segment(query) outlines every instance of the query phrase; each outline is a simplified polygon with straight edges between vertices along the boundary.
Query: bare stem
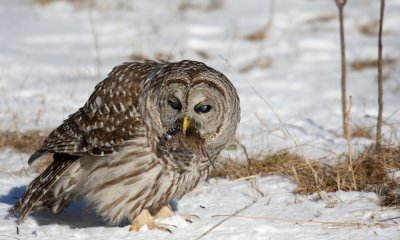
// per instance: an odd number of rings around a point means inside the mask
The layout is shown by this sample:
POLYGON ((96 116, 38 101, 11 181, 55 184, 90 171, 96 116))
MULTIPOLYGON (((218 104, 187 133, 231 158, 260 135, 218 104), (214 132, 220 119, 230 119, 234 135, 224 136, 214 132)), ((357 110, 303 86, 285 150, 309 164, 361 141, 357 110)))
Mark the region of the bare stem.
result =
POLYGON ((345 52, 346 48, 345 43, 344 29, 343 16, 343 9, 346 3, 346 0, 335 0, 337 6, 339 11, 340 36, 341 52, 341 93, 342 107, 343 129, 343 136, 345 137, 348 135, 349 131, 348 117, 347 110, 347 104, 346 99, 347 101, 346 86, 346 56, 345 52))
MULTIPOLYGON (((354 168, 353 159, 352 140, 351 134, 348 132, 347 131, 346 140, 347 138, 349 157, 349 161, 348 165, 351 175, 352 175, 353 187, 354 190, 357 190, 357 184, 355 179, 354 168)), ((349 106, 347 112, 347 116, 349 116, 352 106, 352 96, 349 96, 349 106)), ((349 129, 349 126, 347 125, 346 128, 349 129)), ((346 124, 349 124, 349 122, 348 120, 346 124)))
POLYGON ((379 105, 377 122, 376 143, 376 148, 378 151, 381 147, 381 139, 382 138, 381 131, 382 125, 383 103, 383 86, 382 65, 382 47, 383 49, 382 42, 382 29, 384 16, 385 0, 381 0, 380 13, 379 29, 378 42, 378 107, 379 105))
POLYGON ((198 240, 202 238, 219 226, 223 223, 232 218, 236 216, 240 213, 254 205, 257 201, 253 201, 253 202, 238 210, 234 213, 230 215, 224 215, 227 217, 220 221, 216 224, 201 235, 197 238, 195 239, 198 240))

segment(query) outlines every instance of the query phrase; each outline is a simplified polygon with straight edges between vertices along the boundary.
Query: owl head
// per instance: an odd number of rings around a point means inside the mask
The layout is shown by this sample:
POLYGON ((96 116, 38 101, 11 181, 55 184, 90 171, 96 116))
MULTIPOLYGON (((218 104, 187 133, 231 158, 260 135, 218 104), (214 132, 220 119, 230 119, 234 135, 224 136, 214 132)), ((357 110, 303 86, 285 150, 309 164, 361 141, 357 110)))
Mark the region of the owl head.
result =
POLYGON ((184 61, 171 63, 160 63, 158 67, 151 73, 143 83, 142 90, 142 114, 146 116, 144 120, 149 130, 153 132, 158 136, 161 136, 178 134, 182 142, 193 143, 200 145, 200 149, 204 149, 211 158, 215 158, 218 154, 227 144, 233 140, 240 117, 240 112, 239 99, 236 90, 229 80, 221 73, 211 68, 200 62, 185 60, 184 61))

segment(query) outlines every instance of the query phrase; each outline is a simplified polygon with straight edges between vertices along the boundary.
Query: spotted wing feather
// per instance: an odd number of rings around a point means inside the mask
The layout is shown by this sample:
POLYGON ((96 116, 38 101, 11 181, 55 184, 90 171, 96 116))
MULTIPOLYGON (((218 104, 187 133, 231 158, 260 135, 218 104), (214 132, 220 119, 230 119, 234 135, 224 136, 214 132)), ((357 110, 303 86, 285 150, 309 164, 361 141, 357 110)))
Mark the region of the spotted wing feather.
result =
POLYGON ((84 106, 70 116, 46 138, 41 148, 36 151, 29 159, 29 165, 45 153, 53 153, 54 161, 45 171, 32 181, 23 197, 10 211, 13 214, 19 213, 20 217, 20 222, 32 211, 40 208, 47 207, 57 211, 62 207, 64 201, 68 201, 67 196, 65 199, 51 195, 53 186, 60 178, 79 157, 86 155, 100 156, 110 154, 117 150, 126 141, 135 138, 139 129, 143 129, 142 119, 136 109, 140 91, 141 81, 147 77, 148 73, 160 64, 152 61, 145 63, 125 63, 114 68, 106 78, 96 86, 94 91, 84 106))
POLYGON ((117 150, 126 141, 134 138, 138 130, 142 125, 142 119, 137 109, 141 81, 146 78, 150 71, 160 65, 156 62, 148 62, 144 63, 124 63, 114 68, 105 79, 96 86, 94 91, 85 105, 67 119, 57 128, 49 134, 41 148, 34 153, 29 160, 29 165, 46 152, 53 153, 66 153, 79 156, 86 155, 96 155, 100 156, 110 154, 117 150))

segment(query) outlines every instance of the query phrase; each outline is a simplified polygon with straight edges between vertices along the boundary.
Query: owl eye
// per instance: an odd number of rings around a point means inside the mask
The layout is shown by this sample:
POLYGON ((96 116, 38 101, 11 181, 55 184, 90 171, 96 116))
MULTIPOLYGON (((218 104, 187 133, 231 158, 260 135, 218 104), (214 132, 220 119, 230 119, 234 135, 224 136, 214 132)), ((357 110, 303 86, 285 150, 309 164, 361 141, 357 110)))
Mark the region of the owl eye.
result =
POLYGON ((176 101, 170 100, 168 100, 168 104, 174 109, 177 110, 181 110, 182 107, 180 103, 176 101))
POLYGON ((211 109, 212 107, 209 105, 199 105, 201 106, 196 106, 195 111, 199 113, 208 113, 211 109))

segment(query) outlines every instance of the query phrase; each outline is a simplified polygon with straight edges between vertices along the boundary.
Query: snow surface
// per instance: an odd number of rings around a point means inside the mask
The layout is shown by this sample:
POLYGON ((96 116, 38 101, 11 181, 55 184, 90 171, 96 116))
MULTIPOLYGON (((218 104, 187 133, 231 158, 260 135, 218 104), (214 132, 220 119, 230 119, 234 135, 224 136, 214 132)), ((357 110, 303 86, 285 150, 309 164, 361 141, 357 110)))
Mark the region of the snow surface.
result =
MULTIPOLYGON (((202 61, 226 74, 237 88, 241 99, 242 117, 237 136, 252 155, 264 154, 282 149, 290 149, 305 155, 310 159, 336 159, 347 150, 347 143, 341 136, 340 69, 337 11, 334 1, 298 0, 263 1, 259 0, 199 1, 136 1, 108 0, 96 1, 92 7, 60 1, 44 6, 25 0, 2 0, 0 6, 0 130, 47 130, 56 127, 70 114, 82 106, 95 86, 116 65, 129 60, 129 56, 141 56, 152 59, 170 57, 174 60, 189 59, 202 61), (269 26, 264 41, 250 41, 245 37, 269 26), (189 6, 185 11, 179 8, 185 2, 189 6)), ((399 210, 377 207, 377 195, 371 193, 341 192, 326 194, 321 201, 315 196, 293 195, 296 185, 283 177, 271 176, 257 179, 259 187, 264 194, 255 203, 206 234, 203 239, 397 239, 400 235, 398 224, 399 210)), ((110 227, 79 202, 57 215, 41 213, 30 216, 20 227, 17 236, 15 219, 7 216, 7 211, 23 193, 26 186, 36 175, 26 164, 28 155, 7 148, 0 151, 0 239, 196 239, 226 217, 217 215, 230 215, 252 203, 255 198, 248 181, 210 180, 182 198, 177 204, 177 213, 196 214, 201 218, 190 225, 178 217, 166 221, 178 227, 171 234, 158 231, 129 232, 127 227, 110 227)), ((384 103, 384 137, 387 142, 398 144, 400 120, 400 68, 398 63, 400 55, 400 0, 387 1, 384 28, 384 56, 398 61, 385 68, 384 103)), ((345 10, 345 24, 348 62, 377 58, 377 37, 362 34, 359 29, 378 20, 379 1, 373 0, 348 1, 345 10)), ((348 94, 352 96, 351 122, 374 130, 377 113, 377 95, 376 68, 354 71, 348 66, 348 94)), ((371 143, 371 139, 353 139, 353 147, 358 150, 371 143)), ((240 159, 240 153, 225 152, 240 159)))

